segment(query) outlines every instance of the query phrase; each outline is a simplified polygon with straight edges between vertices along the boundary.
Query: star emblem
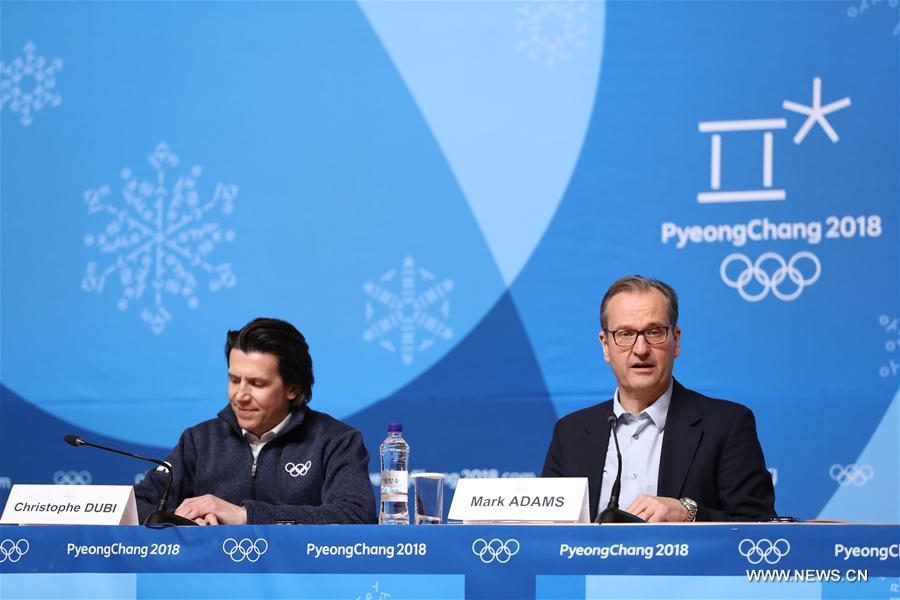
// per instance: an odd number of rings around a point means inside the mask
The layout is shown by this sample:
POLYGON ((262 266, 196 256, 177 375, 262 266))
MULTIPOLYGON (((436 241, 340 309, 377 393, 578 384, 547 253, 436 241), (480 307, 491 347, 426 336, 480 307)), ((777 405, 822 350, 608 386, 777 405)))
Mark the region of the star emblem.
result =
POLYGON ((813 97, 812 106, 806 106, 786 99, 783 103, 783 108, 790 111, 807 115, 806 120, 793 138, 794 143, 799 145, 805 138, 815 123, 819 124, 832 142, 836 143, 840 140, 838 135, 824 116, 852 105, 850 98, 846 97, 823 106, 821 104, 821 78, 816 76, 813 80, 813 97))

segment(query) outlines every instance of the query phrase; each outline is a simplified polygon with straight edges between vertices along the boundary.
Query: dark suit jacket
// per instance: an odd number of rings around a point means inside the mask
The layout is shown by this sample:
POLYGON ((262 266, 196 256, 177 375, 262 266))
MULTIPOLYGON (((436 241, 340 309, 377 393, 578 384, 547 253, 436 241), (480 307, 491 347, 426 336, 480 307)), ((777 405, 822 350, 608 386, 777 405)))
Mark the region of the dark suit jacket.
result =
MULTIPOLYGON (((709 398, 687 389, 674 380, 672 399, 667 416, 660 459, 657 496, 676 498, 689 497, 698 503, 697 521, 762 521, 775 516, 774 489, 757 436, 753 413, 746 407, 737 403, 709 398)), ((542 473, 542 477, 587 477, 589 481, 590 507, 592 521, 596 516, 604 466, 610 437, 610 429, 607 418, 612 412, 612 399, 600 404, 575 412, 559 420, 555 426, 542 473)))

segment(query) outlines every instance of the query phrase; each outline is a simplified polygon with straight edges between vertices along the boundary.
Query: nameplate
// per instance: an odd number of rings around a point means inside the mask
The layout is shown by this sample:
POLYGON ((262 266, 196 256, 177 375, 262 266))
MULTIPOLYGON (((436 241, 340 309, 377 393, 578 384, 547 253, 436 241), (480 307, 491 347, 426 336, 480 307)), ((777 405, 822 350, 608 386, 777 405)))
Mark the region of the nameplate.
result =
POLYGON ((458 481, 447 520, 461 521, 468 523, 502 522, 513 523, 539 522, 544 523, 589 523, 588 478, 471 478, 458 481))
POLYGON ((0 521, 3 524, 38 525, 138 525, 138 520, 134 495, 132 486, 116 485, 35 485, 17 484, 12 487, 0 521))

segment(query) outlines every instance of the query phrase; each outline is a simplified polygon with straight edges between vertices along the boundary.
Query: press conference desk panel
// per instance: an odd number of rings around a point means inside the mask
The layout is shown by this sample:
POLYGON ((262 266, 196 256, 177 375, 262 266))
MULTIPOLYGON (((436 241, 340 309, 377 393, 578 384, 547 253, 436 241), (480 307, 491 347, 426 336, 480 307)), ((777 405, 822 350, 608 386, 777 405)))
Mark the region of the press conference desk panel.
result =
POLYGON ((900 525, 832 525, 812 524, 696 525, 576 526, 234 526, 152 529, 140 527, 58 526, 30 527, 0 526, 0 598, 303 598, 379 600, 470 598, 900 598, 900 525), (792 581, 772 582, 748 581, 748 577, 789 577, 792 581))

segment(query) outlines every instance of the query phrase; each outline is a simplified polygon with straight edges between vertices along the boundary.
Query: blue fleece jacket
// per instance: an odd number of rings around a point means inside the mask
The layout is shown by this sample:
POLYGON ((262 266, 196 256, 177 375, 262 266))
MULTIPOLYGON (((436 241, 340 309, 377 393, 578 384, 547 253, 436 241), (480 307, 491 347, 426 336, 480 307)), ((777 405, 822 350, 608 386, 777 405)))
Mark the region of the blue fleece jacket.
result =
MULTIPOLYGON (((374 495, 368 474, 368 454, 359 431, 327 415, 302 405, 294 408, 285 428, 262 448, 254 468, 252 453, 229 405, 218 413, 218 417, 186 430, 166 460, 173 466, 174 477, 167 510, 174 511, 184 499, 209 494, 246 508, 248 523, 257 524, 286 520, 314 524, 376 522, 374 495)), ((134 489, 141 523, 154 510, 165 486, 166 474, 152 469, 134 489)))

